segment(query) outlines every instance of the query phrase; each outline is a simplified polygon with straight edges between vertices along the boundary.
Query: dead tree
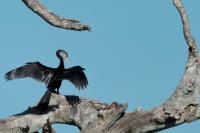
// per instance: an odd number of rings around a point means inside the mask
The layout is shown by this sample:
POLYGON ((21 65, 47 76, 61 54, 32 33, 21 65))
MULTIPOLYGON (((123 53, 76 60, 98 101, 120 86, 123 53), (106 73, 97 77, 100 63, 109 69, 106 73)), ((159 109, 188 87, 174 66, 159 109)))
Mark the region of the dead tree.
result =
MULTIPOLYGON (((185 67, 185 71, 183 76, 175 91, 167 101, 160 105, 149 110, 145 110, 137 109, 133 112, 125 113, 125 111, 128 106, 127 104, 120 104, 114 101, 111 105, 94 100, 84 98, 80 98, 76 96, 63 96, 55 94, 52 94, 49 107, 45 112, 40 112, 36 110, 34 106, 28 109, 23 112, 5 119, 0 120, 0 132, 16 132, 20 133, 27 132, 37 132, 38 129, 44 128, 43 132, 56 132, 51 128, 51 124, 58 123, 73 125, 78 127, 81 133, 121 133, 129 133, 152 132, 159 131, 193 121, 200 119, 200 105, 198 104, 198 100, 200 93, 200 59, 195 41, 191 34, 188 19, 184 8, 180 0, 172 0, 180 15, 183 26, 183 31, 186 42, 188 46, 188 61, 185 67)), ((78 21, 69 19, 64 19, 50 12, 41 4, 36 0, 22 0, 30 9, 39 15, 50 24, 57 27, 73 30, 90 30, 89 26, 80 24, 78 21)))

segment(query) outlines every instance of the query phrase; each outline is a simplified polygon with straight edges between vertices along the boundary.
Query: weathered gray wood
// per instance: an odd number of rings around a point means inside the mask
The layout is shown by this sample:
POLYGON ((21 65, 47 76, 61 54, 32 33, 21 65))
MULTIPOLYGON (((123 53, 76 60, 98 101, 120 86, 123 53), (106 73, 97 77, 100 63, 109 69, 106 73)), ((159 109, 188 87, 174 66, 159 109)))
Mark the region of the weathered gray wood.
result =
POLYGON ((29 9, 30 9, 37 14, 47 22, 51 25, 60 28, 72 30, 81 31, 86 30, 90 31, 91 28, 87 25, 81 24, 79 21, 71 19, 66 19, 57 15, 52 12, 51 12, 46 8, 37 0, 22 0, 29 9))
POLYGON ((138 111, 131 113, 126 114, 125 116, 115 123, 111 131, 112 132, 120 133, 129 132, 137 133, 138 132, 153 132, 162 130, 176 126, 186 122, 190 122, 199 119, 200 115, 200 106, 198 101, 200 89, 200 60, 196 44, 194 39, 191 34, 188 19, 184 8, 180 0, 173 0, 175 6, 179 12, 182 21, 183 27, 183 31, 187 45, 189 46, 189 55, 188 62, 186 65, 185 72, 182 79, 178 85, 175 91, 170 98, 166 102, 159 106, 154 108, 149 111, 138 111))
POLYGON ((189 48, 188 61, 185 67, 185 71, 183 76, 175 91, 169 99, 161 105, 154 108, 146 111, 141 109, 137 109, 133 112, 129 113, 124 113, 128 105, 126 104, 119 104, 114 102, 110 105, 94 100, 76 97, 77 96, 64 96, 53 94, 52 95, 49 108, 44 112, 40 112, 35 109, 35 107, 31 107, 22 113, 15 115, 5 119, 0 120, 0 132, 20 132, 18 133, 27 132, 34 132, 44 127, 49 119, 49 124, 59 123, 73 125, 79 128, 81 133, 134 133, 153 132, 162 130, 176 126, 187 122, 191 122, 200 119, 200 106, 198 101, 200 93, 200 58, 195 41, 191 34, 188 19, 185 10, 182 5, 181 0, 173 0, 174 4, 179 12, 183 25, 183 31, 185 38, 187 44, 189 48))
POLYGON ((98 128, 95 131, 99 132, 106 129, 107 128, 109 128, 109 124, 111 126, 113 122, 115 122, 117 117, 118 118, 122 115, 127 107, 127 104, 122 105, 120 104, 114 103, 110 105, 93 100, 92 100, 81 98, 74 96, 63 96, 55 94, 52 94, 49 107, 45 112, 41 112, 36 109, 35 107, 31 107, 25 111, 19 114, 15 115, 3 120, 0 120, 0 132, 20 132, 18 133, 25 132, 34 132, 44 127, 44 126, 47 122, 48 119, 50 124, 51 123, 57 123, 68 124, 76 126, 83 132, 90 132, 92 129, 94 133, 94 127, 98 128))

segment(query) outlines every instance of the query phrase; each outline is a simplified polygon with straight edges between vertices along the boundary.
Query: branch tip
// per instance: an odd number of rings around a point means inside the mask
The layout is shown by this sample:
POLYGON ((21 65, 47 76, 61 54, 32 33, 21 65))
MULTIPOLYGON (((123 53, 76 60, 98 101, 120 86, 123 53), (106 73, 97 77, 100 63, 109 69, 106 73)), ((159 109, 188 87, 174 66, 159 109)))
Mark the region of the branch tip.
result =
POLYGON ((182 3, 181 4, 181 0, 173 0, 173 3, 176 8, 178 11, 180 15, 182 21, 183 27, 183 31, 185 39, 186 42, 189 47, 189 51, 191 54, 189 55, 192 55, 196 57, 197 55, 197 50, 198 52, 195 40, 192 35, 190 31, 190 27, 188 18, 186 12, 182 3))
POLYGON ((22 0, 25 5, 31 10, 38 15, 45 21, 51 25, 56 27, 70 30, 83 31, 88 30, 86 31, 91 31, 91 28, 87 25, 81 24, 80 21, 72 19, 66 19, 55 14, 45 7, 37 0, 22 0))

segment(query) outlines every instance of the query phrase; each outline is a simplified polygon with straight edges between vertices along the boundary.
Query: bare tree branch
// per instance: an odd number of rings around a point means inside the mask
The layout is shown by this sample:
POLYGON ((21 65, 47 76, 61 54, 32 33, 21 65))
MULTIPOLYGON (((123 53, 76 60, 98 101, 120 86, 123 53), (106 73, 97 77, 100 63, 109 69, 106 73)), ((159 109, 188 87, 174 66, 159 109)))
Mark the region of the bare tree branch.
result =
POLYGON ((42 112, 38 111, 35 107, 32 107, 21 113, 0 121, 0 132, 8 133, 13 132, 23 133, 24 132, 34 132, 42 128, 46 125, 47 121, 49 121, 48 124, 59 123, 72 125, 76 126, 83 132, 88 133, 90 129, 94 131, 94 126, 98 129, 95 131, 99 132, 108 128, 109 124, 111 126, 124 112, 127 107, 127 104, 122 105, 120 104, 114 103, 110 105, 93 100, 85 99, 83 98, 79 99, 79 97, 75 96, 64 96, 53 94, 52 94, 49 107, 45 112, 42 112))
POLYGON ((188 45, 191 52, 191 53, 195 55, 198 50, 197 51, 197 47, 195 41, 195 40, 192 35, 190 31, 190 27, 187 15, 183 6, 181 2, 181 0, 173 0, 173 2, 175 6, 179 12, 179 14, 180 14, 183 26, 183 31, 186 42, 188 45))
POLYGON ((133 112, 129 113, 125 113, 126 107, 127 109, 127 104, 119 104, 114 102, 110 105, 98 101, 82 98, 75 96, 63 96, 52 94, 49 107, 45 112, 40 112, 34 106, 21 113, 2 120, 0 120, 0 132, 16 132, 20 133, 25 132, 35 132, 40 129, 47 125, 47 129, 51 129, 49 125, 51 124, 58 123, 73 125, 79 128, 81 133, 134 133, 153 132, 162 130, 200 119, 200 105, 198 100, 200 95, 200 60, 199 56, 197 52, 197 47, 193 38, 190 32, 189 24, 187 16, 183 6, 180 0, 173 0, 174 4, 178 10, 180 14, 183 24, 183 30, 186 41, 189 47, 189 57, 188 61, 186 65, 185 72, 182 78, 175 91, 169 99, 164 103, 150 110, 146 111, 139 108, 133 112))
POLYGON ((66 19, 62 17, 58 16, 51 12, 46 8, 37 0, 22 0, 27 7, 37 14, 42 18, 48 23, 53 26, 60 28, 72 30, 81 31, 88 30, 89 32, 91 28, 87 25, 81 24, 79 21, 70 19, 66 19))

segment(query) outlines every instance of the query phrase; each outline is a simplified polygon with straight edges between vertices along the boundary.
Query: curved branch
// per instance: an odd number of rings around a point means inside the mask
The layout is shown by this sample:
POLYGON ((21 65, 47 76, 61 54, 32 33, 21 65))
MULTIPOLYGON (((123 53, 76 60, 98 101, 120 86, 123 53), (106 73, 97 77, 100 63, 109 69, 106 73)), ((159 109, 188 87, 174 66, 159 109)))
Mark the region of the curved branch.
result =
POLYGON ((125 114, 125 116, 118 120, 113 126, 111 130, 112 133, 128 133, 153 132, 162 130, 176 126, 177 126, 184 123, 191 122, 200 118, 200 106, 198 100, 200 93, 200 58, 195 59, 197 60, 193 60, 193 65, 186 69, 186 71, 182 79, 173 95, 164 103, 163 104, 148 111, 142 110, 141 109, 133 112, 125 114))
POLYGON ((79 21, 70 19, 66 19, 62 17, 58 16, 51 12, 46 8, 37 0, 22 0, 27 7, 37 14, 42 18, 48 23, 53 26, 60 28, 72 30, 81 31, 87 30, 89 31, 92 29, 87 25, 81 24, 79 21))
POLYGON ((181 0, 173 0, 173 2, 175 6, 179 12, 179 14, 180 14, 183 26, 183 31, 186 42, 188 44, 190 52, 194 55, 196 54, 198 50, 197 51, 197 47, 195 41, 195 40, 192 35, 190 31, 190 27, 187 15, 185 10, 181 2, 181 0))
POLYGON ((128 132, 153 132, 162 130, 176 126, 186 122, 190 122, 196 120, 200 118, 200 106, 198 100, 200 93, 200 60, 199 56, 197 52, 197 47, 194 39, 191 34, 188 19, 186 13, 182 4, 180 0, 173 0, 174 4, 179 12, 182 21, 183 27, 183 31, 185 38, 186 42, 189 47, 189 58, 185 72, 183 77, 181 81, 177 87, 174 93, 166 102, 159 106, 149 111, 145 111, 141 110, 126 114, 125 116, 115 123, 111 132, 121 133, 128 132))

